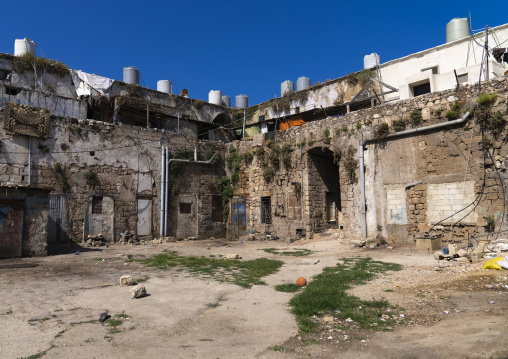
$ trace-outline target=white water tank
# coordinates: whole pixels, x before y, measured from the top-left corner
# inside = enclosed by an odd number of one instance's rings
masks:
[[[217,105],[222,105],[222,95],[221,91],[215,90],[211,90],[209,93],[209,103]]]
[[[171,81],[167,80],[159,80],[157,83],[157,91],[158,91],[170,94],[172,93],[172,85]]]
[[[231,107],[231,100],[229,96],[225,95],[223,96],[222,97],[222,105],[226,107]]]
[[[284,96],[285,93],[293,93],[294,91],[294,83],[289,80],[287,80],[281,83],[281,96]]]
[[[23,38],[25,39],[16,39],[15,42],[14,55],[16,56],[20,56],[28,52],[29,53],[33,56],[36,56],[36,43],[27,38]]]
[[[243,109],[248,107],[248,96],[241,94],[239,95],[237,95],[235,99],[236,108],[240,108]]]
[[[305,77],[299,77],[297,80],[296,87],[297,85],[297,91],[300,91],[309,88],[311,84],[311,80],[309,78]]]
[[[369,55],[365,55],[364,58],[364,69],[371,69],[376,67],[380,65],[380,56],[376,53],[372,53]]]
[[[469,36],[469,23],[468,18],[455,18],[448,23],[446,27],[446,42],[448,43]]]
[[[136,67],[132,66],[133,67],[124,67],[123,72],[123,82],[127,83],[128,84],[134,84],[139,85],[139,71]]]

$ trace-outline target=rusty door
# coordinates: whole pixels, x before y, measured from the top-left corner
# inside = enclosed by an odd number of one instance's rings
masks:
[[[233,198],[231,201],[231,213],[232,233],[232,237],[239,238],[246,235],[246,202],[244,198]]]
[[[22,243],[23,221],[23,217],[24,205],[22,201],[0,201],[0,258],[20,257],[22,253]]]

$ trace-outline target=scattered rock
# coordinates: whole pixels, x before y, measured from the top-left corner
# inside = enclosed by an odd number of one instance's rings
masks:
[[[238,259],[241,257],[237,254],[227,254],[226,257],[228,259]]]
[[[141,298],[147,295],[146,290],[144,285],[136,285],[136,286],[131,289],[130,288],[130,293],[131,293],[133,298]]]
[[[195,237],[191,236],[193,237],[188,237],[187,240],[192,241],[196,241],[197,239],[197,237]]]
[[[134,280],[133,280],[132,276],[128,275],[122,275],[120,279],[120,285],[125,286],[132,286],[134,284]]]
[[[355,246],[360,247],[364,247],[366,245],[366,241],[362,240],[351,240],[350,243]]]

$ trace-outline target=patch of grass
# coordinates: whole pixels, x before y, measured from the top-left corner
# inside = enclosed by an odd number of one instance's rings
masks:
[[[223,296],[220,296],[217,301],[218,302],[213,303],[209,303],[207,304],[208,308],[216,308],[220,306],[222,304],[220,304],[223,300]]]
[[[143,264],[165,270],[176,267],[185,267],[192,275],[207,275],[215,279],[220,281],[233,283],[245,288],[249,288],[253,285],[264,285],[267,284],[259,279],[263,277],[274,273],[283,265],[282,261],[260,258],[253,260],[247,261],[200,257],[193,256],[189,257],[180,256],[175,252],[166,252],[141,261]]]
[[[460,115],[459,111],[454,110],[450,110],[445,114],[446,118],[450,121],[458,119]]]
[[[106,320],[106,322],[109,326],[114,327],[120,326],[124,322],[120,319],[109,318],[111,319]]]
[[[117,318],[122,318],[126,319],[130,318],[130,316],[126,314],[124,313],[126,312],[121,312],[123,313],[117,314],[114,316]]]
[[[48,351],[43,351],[41,352],[40,352],[36,354],[23,358],[21,359],[35,359],[42,358],[47,352]]]
[[[489,105],[495,101],[497,97],[497,95],[496,93],[492,93],[490,94],[484,94],[480,95],[477,99],[477,103],[481,105]]]
[[[415,127],[420,125],[422,121],[422,113],[420,109],[415,109],[417,110],[413,110],[410,114],[410,120],[411,124]]]
[[[98,257],[97,258],[93,258],[91,259],[97,261],[101,261],[104,259],[99,257]]]
[[[134,279],[134,282],[138,284],[141,283],[146,282],[150,277],[145,275],[143,278],[140,278]]]
[[[300,249],[296,248],[292,250],[284,251],[279,250],[281,249],[273,248],[267,248],[263,249],[259,249],[268,253],[281,255],[288,256],[304,256],[308,255],[312,253],[313,252],[307,249]]]
[[[388,326],[394,325],[394,320],[380,321],[381,317],[390,306],[387,301],[365,301],[346,293],[353,282],[357,285],[365,283],[373,279],[377,273],[399,270],[403,267],[397,264],[375,261],[370,258],[344,258],[344,265],[324,268],[322,273],[314,277],[307,286],[305,290],[293,297],[289,303],[292,307],[291,311],[296,317],[300,332],[306,333],[315,331],[316,324],[310,320],[313,315],[321,316],[340,307],[340,312],[335,315],[340,319],[350,318],[358,324],[360,328],[383,330]]]
[[[385,139],[390,132],[390,131],[389,127],[387,123],[381,123],[375,128],[374,133],[374,139],[378,141],[381,141]]]
[[[280,284],[275,286],[275,289],[276,291],[293,293],[298,291],[300,288],[299,286],[294,283],[287,283],[283,284]]]
[[[4,314],[11,314],[14,312],[10,309]]]
[[[386,289],[383,291],[388,292],[394,292],[394,290],[392,289]]]
[[[284,351],[284,347],[279,345],[274,345],[276,346],[270,346],[268,349],[275,351],[282,352]]]

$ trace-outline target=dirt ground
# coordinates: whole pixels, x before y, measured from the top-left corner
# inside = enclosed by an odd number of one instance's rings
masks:
[[[0,260],[0,353],[3,358],[228,358],[508,358],[508,275],[507,271],[481,270],[481,264],[465,264],[437,261],[429,254],[421,254],[410,248],[389,248],[366,249],[354,248],[333,237],[323,236],[318,240],[291,243],[265,242],[190,241],[152,245],[119,245],[97,248],[69,247],[67,253],[40,258]],[[349,292],[363,299],[385,299],[398,307],[393,314],[399,319],[390,331],[380,332],[356,328],[354,323],[345,322],[342,330],[320,322],[318,333],[299,336],[296,322],[289,311],[288,301],[294,294],[275,291],[274,285],[293,282],[301,275],[310,280],[325,267],[336,265],[341,257],[363,256],[403,265],[403,271],[386,273],[366,284],[352,288]],[[263,257],[285,261],[284,266],[275,274],[262,278],[267,284],[246,289],[230,283],[221,283],[210,278],[196,276],[177,268],[165,271],[126,261],[129,254],[140,258],[160,253],[165,249],[174,250],[180,255],[216,256],[234,253],[247,260]],[[129,287],[119,286],[119,277],[128,273],[136,279],[146,279],[147,298],[131,299]],[[309,256],[295,257],[267,253],[259,249],[270,248],[305,248],[313,251]],[[100,314],[105,312],[124,321],[116,329],[98,322]]]

